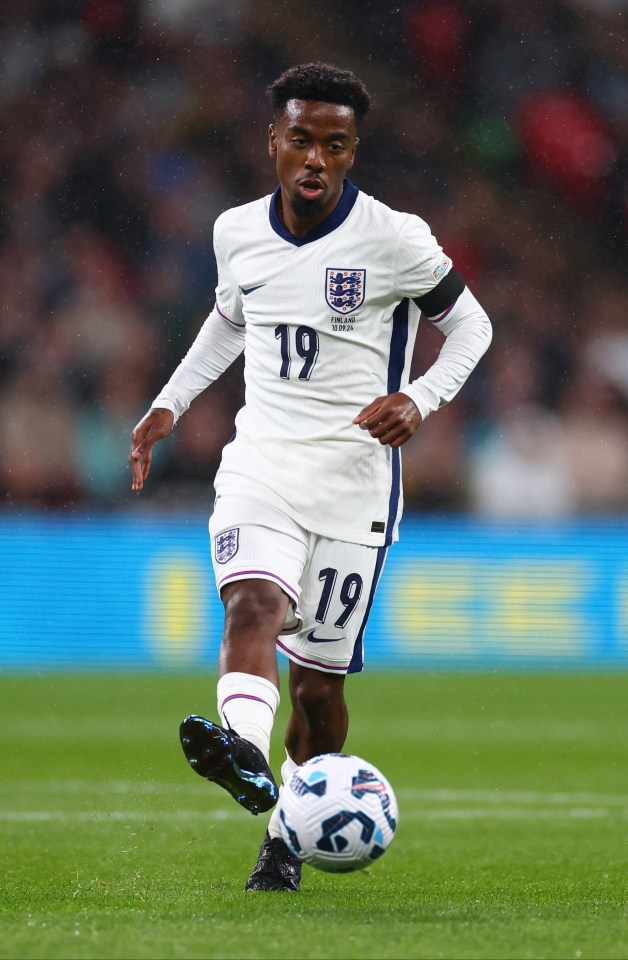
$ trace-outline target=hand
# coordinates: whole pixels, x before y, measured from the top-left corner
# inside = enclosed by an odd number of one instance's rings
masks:
[[[132,491],[141,491],[149,473],[152,457],[152,449],[155,443],[168,435],[172,430],[174,423],[174,416],[172,412],[163,408],[151,408],[142,420],[137,424],[132,434],[129,461],[133,479],[132,484]]]
[[[415,432],[422,422],[422,417],[414,401],[406,394],[399,392],[390,395],[379,397],[366,406],[355,418],[352,422],[369,431],[370,435],[378,440],[383,445],[389,444],[392,448],[397,448],[407,441]]]

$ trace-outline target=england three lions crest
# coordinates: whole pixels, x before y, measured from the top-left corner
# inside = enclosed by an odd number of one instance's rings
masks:
[[[239,545],[239,529],[238,527],[224,531],[215,537],[215,553],[216,561],[220,564],[226,563],[237,553]]]
[[[366,269],[359,269],[326,268],[326,302],[336,314],[346,315],[356,310],[363,304],[365,289]]]

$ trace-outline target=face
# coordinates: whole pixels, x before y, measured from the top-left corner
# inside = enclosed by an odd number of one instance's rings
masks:
[[[305,232],[323,220],[335,207],[342,193],[344,178],[353,164],[358,141],[354,112],[349,106],[297,99],[288,101],[284,113],[269,129],[269,154],[276,159],[277,174],[281,187],[284,224],[296,235]]]

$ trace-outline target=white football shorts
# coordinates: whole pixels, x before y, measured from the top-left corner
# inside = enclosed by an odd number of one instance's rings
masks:
[[[209,524],[212,559],[218,592],[227,584],[242,579],[268,579],[278,584],[290,600],[286,624],[277,640],[278,649],[296,663],[320,671],[338,674],[360,672],[364,666],[363,637],[377,585],[384,565],[387,549],[329,539],[307,531],[279,509],[256,498],[226,495],[218,497]]]

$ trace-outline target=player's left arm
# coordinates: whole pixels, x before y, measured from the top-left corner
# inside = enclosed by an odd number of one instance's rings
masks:
[[[446,338],[437,359],[424,375],[409,384],[399,392],[376,398],[354,418],[353,423],[366,430],[382,444],[397,448],[409,439],[428,415],[451,401],[462,387],[490,344],[492,337],[492,328],[489,318],[479,303],[457,274],[452,271],[451,290],[456,276],[463,289],[448,309],[427,315],[443,333]],[[430,298],[430,293],[419,304],[425,313],[435,306],[442,306],[437,297]]]

